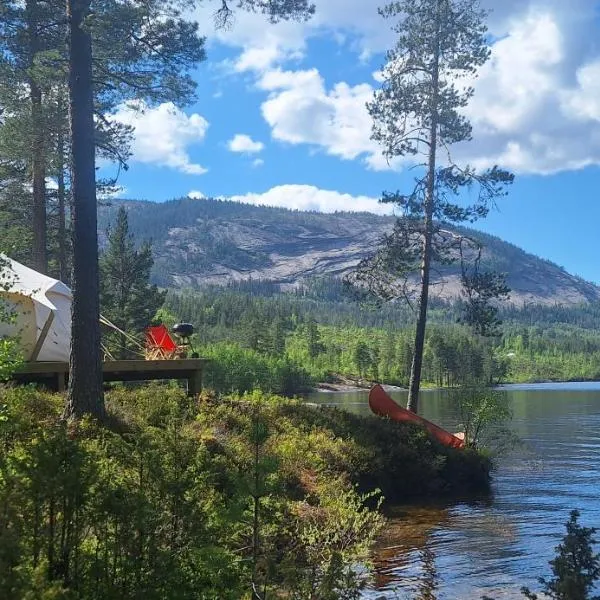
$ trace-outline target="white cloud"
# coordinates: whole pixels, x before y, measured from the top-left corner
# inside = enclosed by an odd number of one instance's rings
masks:
[[[253,71],[264,71],[281,62],[302,58],[304,49],[304,41],[293,45],[287,48],[276,39],[271,38],[270,44],[268,35],[266,35],[267,41],[261,39],[261,46],[252,46],[245,48],[234,64],[234,70],[238,72]]]
[[[551,14],[531,12],[526,19],[513,22],[510,35],[495,44],[491,60],[482,68],[478,79],[475,83],[477,92],[466,110],[475,127],[494,132],[512,132],[521,129],[533,114],[537,113],[550,94],[554,93],[556,81],[555,71],[563,59],[563,41],[559,27]]]
[[[133,160],[168,167],[190,175],[200,175],[208,171],[205,167],[192,161],[188,150],[190,146],[200,143],[204,140],[209,124],[205,118],[198,114],[187,115],[172,103],[164,103],[156,107],[150,108],[141,101],[137,101],[128,105],[122,104],[112,118],[125,124],[134,127]]]
[[[245,134],[236,134],[228,143],[228,147],[231,152],[252,154],[261,152],[264,148],[264,144],[258,141],[254,141],[251,137]]]
[[[258,158],[252,162],[252,166],[256,168],[263,166],[265,163],[264,159]]]
[[[597,61],[590,62],[590,47],[585,42],[591,5],[574,0],[571,12],[563,13],[557,3],[547,0],[544,7],[539,6],[522,15],[507,20],[508,35],[495,44],[491,60],[484,66],[475,85],[476,94],[466,111],[474,126],[474,141],[457,149],[456,155],[480,168],[500,164],[520,173],[546,174],[581,168],[593,164],[600,164],[600,111],[595,111],[597,93],[600,89],[595,78],[600,72]]]
[[[204,199],[207,197],[201,192],[196,190],[192,190],[187,194],[188,198],[199,200]]]
[[[576,74],[577,83],[576,87],[563,93],[562,99],[563,103],[563,110],[572,115],[574,119],[584,121],[600,121],[600,59],[581,67]]]
[[[456,157],[481,167],[499,163],[520,173],[550,173],[600,163],[600,51],[595,41],[598,37],[597,0],[482,0],[483,7],[493,9],[489,19],[490,32],[497,40],[492,57],[475,82],[476,94],[467,111],[474,127],[474,141],[454,149]],[[393,44],[395,35],[377,12],[378,3],[362,0],[319,0],[315,16],[306,23],[285,22],[267,26],[264,16],[238,11],[235,24],[230,30],[214,33],[211,17],[216,7],[216,2],[206,2],[195,12],[204,34],[241,51],[232,64],[238,73],[252,72],[267,96],[261,107],[263,116],[271,128],[273,139],[292,144],[305,144],[346,160],[362,160],[372,169],[390,169],[376,144],[370,140],[371,122],[364,103],[371,98],[373,87],[382,82],[378,70],[363,84],[326,82],[316,68],[310,68],[312,56],[307,55],[308,41],[316,37],[326,37],[355,52],[363,59],[381,53]],[[301,70],[288,63],[301,58],[307,61]]]
[[[370,140],[371,120],[364,105],[371,99],[373,88],[368,84],[351,86],[344,82],[339,83],[327,90],[323,79],[317,69],[301,71],[283,71],[278,69],[265,73],[258,83],[259,87],[269,92],[269,97],[262,105],[263,116],[272,129],[272,135],[274,139],[294,144],[309,144],[323,148],[328,154],[349,160],[355,159],[366,154],[372,157],[380,155],[379,147]]]
[[[544,0],[531,9],[526,3],[510,2],[492,22],[500,40],[493,47],[492,57],[473,82],[476,93],[466,111],[473,125],[474,141],[452,148],[454,157],[482,168],[499,164],[520,173],[546,174],[600,163],[600,59],[594,56],[591,45],[583,42],[581,36],[588,31],[591,5],[582,0],[575,0],[568,11],[556,0]],[[371,139],[371,120],[364,105],[372,98],[373,86],[369,83],[350,85],[344,81],[328,86],[316,68],[295,71],[272,67],[261,74],[256,85],[269,94],[261,108],[263,116],[271,128],[273,139],[292,144],[304,144],[319,148],[328,154],[348,160],[363,159],[369,168],[379,170],[400,167],[408,161],[394,161],[390,166],[383,158],[379,147]],[[376,83],[382,79],[378,71],[372,75]]]
[[[200,25],[201,33],[233,47],[242,48],[242,53],[235,62],[235,68],[238,72],[249,71],[263,71],[287,60],[297,60],[305,54],[307,41],[310,37],[321,36],[332,37],[340,43],[350,44],[363,59],[375,53],[384,51],[392,43],[393,34],[383,22],[377,11],[378,3],[362,0],[318,0],[316,14],[306,22],[281,22],[274,25],[266,23],[265,16],[238,10],[233,25],[228,29],[215,32],[213,16],[216,8],[214,3],[206,2],[194,11],[193,16]]]
[[[283,22],[273,25],[267,24],[264,16],[238,10],[231,28],[215,31],[213,16],[217,7],[215,2],[203,2],[193,13],[193,18],[198,21],[201,33],[209,38],[242,50],[234,64],[237,71],[264,71],[291,59],[295,60],[305,55],[309,39],[317,37],[332,39],[356,52],[362,60],[384,52],[394,44],[395,36],[391,28],[393,22],[384,20],[378,13],[378,7],[386,3],[361,0],[318,0],[316,13],[306,22]],[[517,14],[526,13],[530,6],[548,7],[560,13],[567,20],[575,18],[592,4],[594,0],[571,0],[567,3],[563,0],[482,0],[483,7],[491,10],[489,24],[491,33],[500,37],[506,33],[508,21]]]
[[[384,74],[382,70],[377,70],[372,73],[373,80],[374,80],[378,83],[382,84],[385,80]]]
[[[234,201],[264,206],[275,206],[298,210],[330,213],[338,211],[346,211],[359,212],[366,211],[381,214],[390,214],[391,210],[389,205],[380,204],[377,198],[366,196],[356,196],[331,190],[325,190],[309,185],[297,185],[289,184],[276,186],[263,193],[250,193],[243,195],[236,195],[229,198]]]

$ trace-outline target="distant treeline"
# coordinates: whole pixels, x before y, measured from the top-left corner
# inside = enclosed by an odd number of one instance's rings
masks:
[[[412,312],[406,304],[388,304],[378,307],[357,302],[348,297],[340,281],[315,280],[291,293],[283,293],[271,282],[239,282],[225,288],[215,286],[196,291],[172,292],[167,296],[166,310],[172,317],[195,323],[199,350],[215,359],[209,383],[218,389],[245,390],[256,386],[289,395],[305,390],[317,381],[327,381],[338,375],[401,385],[408,384],[413,339]],[[434,301],[424,357],[424,380],[428,385],[451,386],[474,382],[488,384],[510,381],[600,379],[600,305],[572,307],[527,306],[521,309],[507,308],[502,310],[502,337],[482,338],[460,323],[461,305]]]

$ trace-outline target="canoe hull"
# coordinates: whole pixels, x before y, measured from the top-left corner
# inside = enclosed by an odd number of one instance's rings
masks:
[[[388,417],[392,420],[399,422],[408,422],[417,424],[422,426],[438,441],[442,444],[454,448],[464,448],[465,444],[462,439],[414,413],[398,405],[385,391],[380,385],[376,385],[370,390],[369,397],[369,405],[372,412],[380,416]]]

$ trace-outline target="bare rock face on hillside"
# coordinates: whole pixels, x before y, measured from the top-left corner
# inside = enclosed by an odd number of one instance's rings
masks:
[[[288,230],[286,236],[275,235],[263,240],[261,245],[257,247],[257,238],[252,237],[251,232],[245,231],[243,238],[232,238],[243,240],[236,246],[240,251],[252,252],[258,249],[265,258],[260,264],[250,267],[227,260],[212,262],[211,266],[201,273],[182,273],[174,276],[174,282],[179,286],[192,283],[224,284],[229,280],[251,279],[276,281],[286,287],[295,286],[304,278],[328,275],[343,275],[351,271],[378,243],[381,237],[381,231],[374,232],[366,230],[357,235],[337,235],[330,234],[326,237],[319,234],[311,236],[303,231],[303,238]]]
[[[393,217],[381,217],[366,213],[342,213],[330,214],[310,213],[214,200],[193,200],[188,198],[159,204],[135,201],[127,203],[131,230],[137,239],[152,239],[155,256],[155,279],[160,285],[177,288],[213,284],[223,284],[238,280],[268,280],[278,283],[283,290],[298,286],[306,278],[324,276],[343,276],[352,270],[359,261],[375,251],[385,233],[390,231],[394,222]],[[531,255],[516,247],[491,236],[471,230],[470,234],[480,238],[485,247],[484,260],[489,267],[507,274],[513,304],[570,305],[600,301],[600,288],[568,273],[559,266]],[[460,280],[457,272],[448,271],[436,280],[431,293],[445,299],[457,298],[460,293]],[[117,203],[100,211],[100,229],[104,230],[116,212]]]

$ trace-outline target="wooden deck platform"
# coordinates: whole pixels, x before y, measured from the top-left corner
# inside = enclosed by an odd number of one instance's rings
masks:
[[[103,377],[105,382],[118,381],[139,381],[175,379],[187,381],[188,392],[191,396],[198,394],[202,388],[202,372],[209,359],[197,358],[199,359],[181,359],[150,361],[146,360],[131,360],[109,361],[103,362]],[[41,383],[56,391],[61,391],[65,389],[68,381],[69,364],[65,362],[28,362],[14,375],[13,379],[19,382],[28,383]]]

